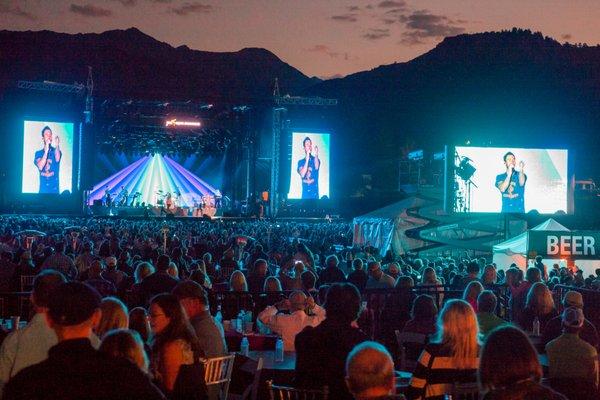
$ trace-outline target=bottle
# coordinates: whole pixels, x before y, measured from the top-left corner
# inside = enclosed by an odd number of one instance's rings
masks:
[[[217,311],[215,315],[215,320],[219,322],[220,323],[222,323],[222,316],[221,307],[220,303],[217,307]]]
[[[244,317],[245,311],[243,310],[241,310],[237,316],[236,331],[241,333],[243,330]]]
[[[281,338],[282,337],[278,337],[275,348],[275,362],[279,362],[283,361],[284,357],[284,351],[283,342]]]
[[[242,339],[240,346],[240,353],[245,356],[248,357],[249,353],[249,343],[248,338],[244,336]]]
[[[538,317],[536,316],[533,321],[533,335],[535,336],[539,336],[540,334],[540,322]]]

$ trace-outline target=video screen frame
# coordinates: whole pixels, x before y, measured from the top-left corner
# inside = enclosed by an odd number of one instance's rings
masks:
[[[289,167],[290,174],[289,187],[287,195],[287,199],[292,200],[319,200],[331,198],[331,140],[332,134],[328,131],[292,129],[290,133],[291,139],[291,151]],[[315,180],[313,174],[314,169],[318,170],[317,178]],[[305,163],[307,155],[309,156],[308,165]],[[307,169],[303,169],[306,165]],[[309,182],[312,180],[316,182]]]
[[[26,195],[53,195],[65,193],[73,194],[75,178],[77,174],[76,153],[76,147],[75,142],[78,134],[76,121],[56,118],[29,118],[22,118],[22,133],[21,178],[20,193]],[[49,151],[45,152],[47,141]]]
[[[572,214],[574,210],[572,163],[574,156],[571,150],[564,148],[535,148],[510,146],[502,147],[496,145],[492,146],[463,146],[457,145],[446,147],[444,208],[446,212],[456,214],[524,214],[530,212],[536,212],[543,215],[566,214]],[[504,201],[502,192],[496,181],[500,177],[508,178],[504,175],[508,169],[504,157],[507,156],[509,164],[513,161],[510,154],[514,157],[513,176],[506,179],[513,188],[521,183],[525,183],[522,190],[522,206],[515,202],[512,206]],[[554,181],[554,193],[561,193],[547,204],[561,204],[555,207],[540,205],[542,196],[549,194],[543,193],[532,201],[532,194],[546,182]],[[478,171],[479,161],[483,159],[498,168],[488,167],[486,174],[494,177],[483,181],[472,179]],[[487,185],[485,198],[480,200],[486,206],[476,206],[473,202],[477,200],[473,193],[480,184]],[[558,171],[561,180],[538,181],[535,185],[531,184],[533,176],[556,176]],[[524,159],[524,181],[519,179],[519,170]],[[546,162],[549,158],[553,163],[544,166],[538,161],[543,156]],[[558,166],[563,166],[566,170],[556,171],[554,160]],[[552,172],[543,172],[544,168],[550,168]],[[473,152],[477,152],[476,157],[469,157]],[[492,182],[493,186],[489,187],[488,181]],[[468,152],[460,152],[467,148]],[[500,162],[494,163],[497,158]],[[558,189],[564,187],[564,191]]]

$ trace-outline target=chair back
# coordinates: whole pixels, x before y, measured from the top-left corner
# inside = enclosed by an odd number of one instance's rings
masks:
[[[470,382],[468,383],[455,383],[453,387],[452,394],[452,400],[479,400],[479,387],[477,382]]]
[[[218,386],[220,389],[220,399],[227,399],[233,368],[235,355],[234,353],[227,356],[205,359],[200,361],[204,364],[206,386],[210,389],[211,386]]]
[[[402,371],[413,371],[416,365],[416,360],[408,360],[407,355],[407,349],[406,345],[409,343],[417,345],[424,345],[427,341],[427,335],[413,332],[401,332],[397,329],[395,333],[398,346],[399,349],[400,361],[399,369]]]
[[[23,292],[27,292],[32,290],[33,288],[34,280],[36,276],[37,275],[22,275],[20,278],[20,291]]]
[[[329,397],[329,391],[327,386],[325,386],[321,389],[301,389],[297,388],[273,385],[272,381],[270,379],[267,384],[270,396],[270,400],[327,400]]]

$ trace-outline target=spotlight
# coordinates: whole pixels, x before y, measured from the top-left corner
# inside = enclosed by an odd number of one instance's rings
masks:
[[[470,159],[465,157],[461,161],[458,167],[457,168],[456,172],[459,177],[465,181],[468,181],[472,177],[476,170],[476,168],[471,164],[470,163]]]

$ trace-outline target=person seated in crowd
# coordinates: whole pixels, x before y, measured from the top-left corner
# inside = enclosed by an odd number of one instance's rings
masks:
[[[579,334],[584,324],[584,318],[582,309],[577,307],[568,307],[563,310],[562,316],[563,334],[548,343],[545,348],[548,357],[549,365],[549,377],[552,379],[568,379],[569,382],[588,383],[595,387],[598,385],[598,355],[596,348],[580,338]]]
[[[224,320],[229,320],[237,318],[238,313],[242,310],[248,311],[253,309],[254,305],[253,296],[248,292],[248,288],[245,276],[240,270],[235,270],[230,277],[230,292],[226,293],[222,301],[221,309]]]
[[[536,317],[538,318],[540,325],[540,332],[543,334],[547,322],[558,315],[554,305],[552,294],[545,284],[540,282],[537,282],[532,285],[529,291],[523,312],[521,313],[520,318],[517,322],[522,329],[529,332],[533,332],[533,323]]]
[[[437,304],[439,308],[443,304],[444,294],[443,295],[444,289],[441,285],[443,284],[441,280],[437,277],[435,269],[431,267],[427,267],[423,269],[423,273],[421,282],[419,286],[426,288],[426,291],[431,292],[431,294],[436,300]]]
[[[100,308],[102,313],[100,320],[94,331],[101,340],[108,331],[116,329],[126,329],[129,324],[129,318],[127,306],[120,300],[114,297],[109,297],[102,299]]]
[[[103,297],[112,296],[116,295],[117,291],[115,286],[112,282],[107,280],[102,277],[102,273],[104,270],[104,265],[102,261],[96,258],[92,263],[89,269],[85,273],[88,277],[84,282],[90,286],[96,289]]]
[[[151,336],[151,329],[149,321],[149,317],[147,312],[145,308],[141,307],[135,307],[130,311],[129,316],[129,329],[135,331],[139,334],[141,339],[145,346],[145,350],[148,352],[150,350],[148,346],[150,342]]]
[[[268,265],[266,260],[262,258],[259,258],[254,261],[250,272],[248,275],[247,279],[249,291],[252,293],[257,293],[262,291],[264,284],[265,279],[267,278],[268,272]]]
[[[542,341],[544,346],[554,339],[560,336],[563,330],[562,323],[562,316],[557,316],[548,321],[543,331],[543,336]],[[598,349],[599,341],[597,329],[595,327],[588,319],[584,319],[584,323],[579,333],[579,337],[597,349]],[[578,291],[567,291],[564,296],[562,303],[565,308],[570,307],[575,307],[583,310],[583,296]]]
[[[317,305],[312,297],[307,297],[302,291],[295,291],[290,294],[289,299],[285,299],[274,305],[266,307],[258,316],[259,321],[272,331],[282,337],[285,351],[295,351],[294,342],[296,335],[303,330],[306,326],[310,326],[314,327],[320,324],[325,318],[325,313],[324,309]],[[279,313],[287,310],[289,314]]]
[[[125,329],[117,329],[107,332],[103,339],[99,349],[100,352],[112,358],[122,358],[130,361],[136,365],[145,373],[149,373],[149,362],[141,336],[137,331]]]
[[[468,275],[464,276],[457,274],[451,283],[455,289],[464,290],[469,283],[473,281],[477,281],[479,277],[480,269],[479,265],[476,261],[472,261],[467,264],[466,270]]]
[[[446,302],[438,318],[438,337],[434,340],[427,344],[420,357],[416,368],[412,376],[408,390],[409,398],[418,399],[433,399],[451,393],[455,383],[476,382],[476,373],[479,362],[478,326],[476,316],[471,306],[463,300],[452,299]]]
[[[352,262],[352,272],[349,273],[347,279],[348,282],[354,284],[358,288],[361,293],[364,291],[367,282],[369,278],[368,274],[364,270],[364,264],[362,258],[355,258]]]
[[[463,293],[462,299],[470,304],[475,312],[478,310],[477,305],[477,300],[479,295],[484,289],[481,283],[477,281],[471,281],[466,287]]]
[[[396,339],[395,330],[402,330],[409,319],[412,306],[416,296],[412,290],[414,284],[411,276],[400,276],[397,281],[396,286],[396,290],[388,295],[386,300],[380,317],[383,343],[387,346],[392,349],[396,347]]]
[[[338,267],[339,261],[338,257],[335,255],[331,255],[326,258],[325,263],[325,268],[320,272],[319,277],[319,285],[336,283],[339,282],[346,282],[346,277],[342,270]]]
[[[77,269],[72,259],[64,253],[65,247],[64,242],[58,242],[55,246],[55,252],[44,260],[42,267],[43,270],[48,269],[53,269],[58,271],[62,273],[67,279],[72,280],[77,279]]]
[[[509,325],[504,325],[490,332],[482,348],[478,373],[478,381],[483,400],[510,400],[514,399],[525,400],[567,400],[564,396],[541,384],[543,374],[536,350],[525,333],[516,327]]]
[[[366,284],[365,289],[380,289],[393,288],[395,285],[395,281],[392,277],[382,271],[380,262],[376,261],[369,261],[367,265],[368,275],[369,277]]]
[[[328,385],[330,393],[336,393],[336,399],[342,400],[353,399],[346,386],[344,376],[344,367],[347,356],[356,345],[369,339],[361,330],[353,326],[353,322],[357,320],[361,305],[360,293],[354,285],[346,283],[335,283],[329,289],[325,302],[326,319],[315,327],[309,326],[295,336],[295,348],[297,353],[296,364],[296,384],[300,387],[317,388]],[[318,368],[322,365],[328,368]]]
[[[410,315],[411,319],[407,321],[402,331],[403,332],[407,332],[423,334],[428,336],[437,333],[438,328],[437,323],[438,309],[433,298],[428,295],[420,295],[415,298],[413,303]]]
[[[102,273],[102,278],[112,282],[117,289],[121,289],[129,276],[123,271],[117,269],[117,260],[115,256],[111,256],[106,258],[106,269]]]
[[[288,291],[291,290],[298,290],[302,289],[302,282],[301,277],[302,273],[306,270],[303,261],[295,261],[291,270],[286,271],[282,268],[279,272],[278,277],[284,290]]]
[[[301,277],[302,285],[302,289],[306,295],[310,297],[317,298],[318,296],[318,291],[315,286],[316,286],[316,282],[317,278],[313,272],[309,270],[307,270],[302,273]]]
[[[196,282],[190,280],[180,282],[171,293],[177,297],[187,316],[197,336],[200,348],[208,358],[219,357],[227,355],[227,347],[224,336],[224,330],[221,323],[211,316],[208,296],[205,290]]]
[[[169,275],[167,272],[170,262],[170,257],[163,254],[158,257],[156,265],[156,272],[155,272],[143,279],[140,285],[140,293],[144,304],[147,304],[151,298],[160,293],[169,293],[177,285],[178,281]]]
[[[392,277],[396,282],[397,280],[401,274],[400,268],[398,264],[399,263],[394,262],[390,262],[385,269],[385,273]]]
[[[13,330],[4,340],[0,349],[0,390],[8,380],[24,368],[35,364],[47,359],[49,349],[59,342],[55,332],[50,328],[45,317],[48,311],[48,303],[53,292],[58,286],[67,281],[59,271],[47,270],[36,276],[34,280],[33,290],[30,299],[35,313],[30,321],[23,329]]]
[[[87,241],[83,243],[82,252],[76,257],[74,262],[78,272],[79,279],[90,267],[92,263],[96,258],[93,254],[94,245],[92,241]]]
[[[119,398],[152,399],[164,399],[163,394],[152,383],[147,375],[135,365],[126,360],[110,358],[94,349],[89,341],[93,328],[97,325],[101,317],[100,304],[100,294],[88,285],[78,282],[61,283],[52,293],[48,301],[46,318],[49,325],[56,333],[59,343],[50,349],[46,360],[21,370],[5,386],[3,399],[115,399]]]
[[[391,399],[396,391],[395,382],[396,384],[393,359],[385,347],[376,342],[368,341],[355,346],[349,354],[346,361],[346,383],[349,390],[355,400]]]
[[[175,388],[176,379],[183,365],[191,365],[199,358],[204,356],[194,330],[188,321],[184,310],[175,295],[163,293],[152,298],[149,311],[151,328],[154,335],[152,345],[151,371],[154,378],[160,385],[164,392],[169,395]]]
[[[507,322],[495,314],[497,303],[497,296],[490,290],[485,290],[479,294],[477,301],[477,319],[478,321],[480,334],[485,337],[494,329],[497,327],[507,323]]]
[[[234,258],[235,254],[233,249],[229,249],[224,252],[223,256],[219,262],[219,275],[221,280],[225,281],[229,279],[231,275],[235,270],[239,270],[237,261]]]

